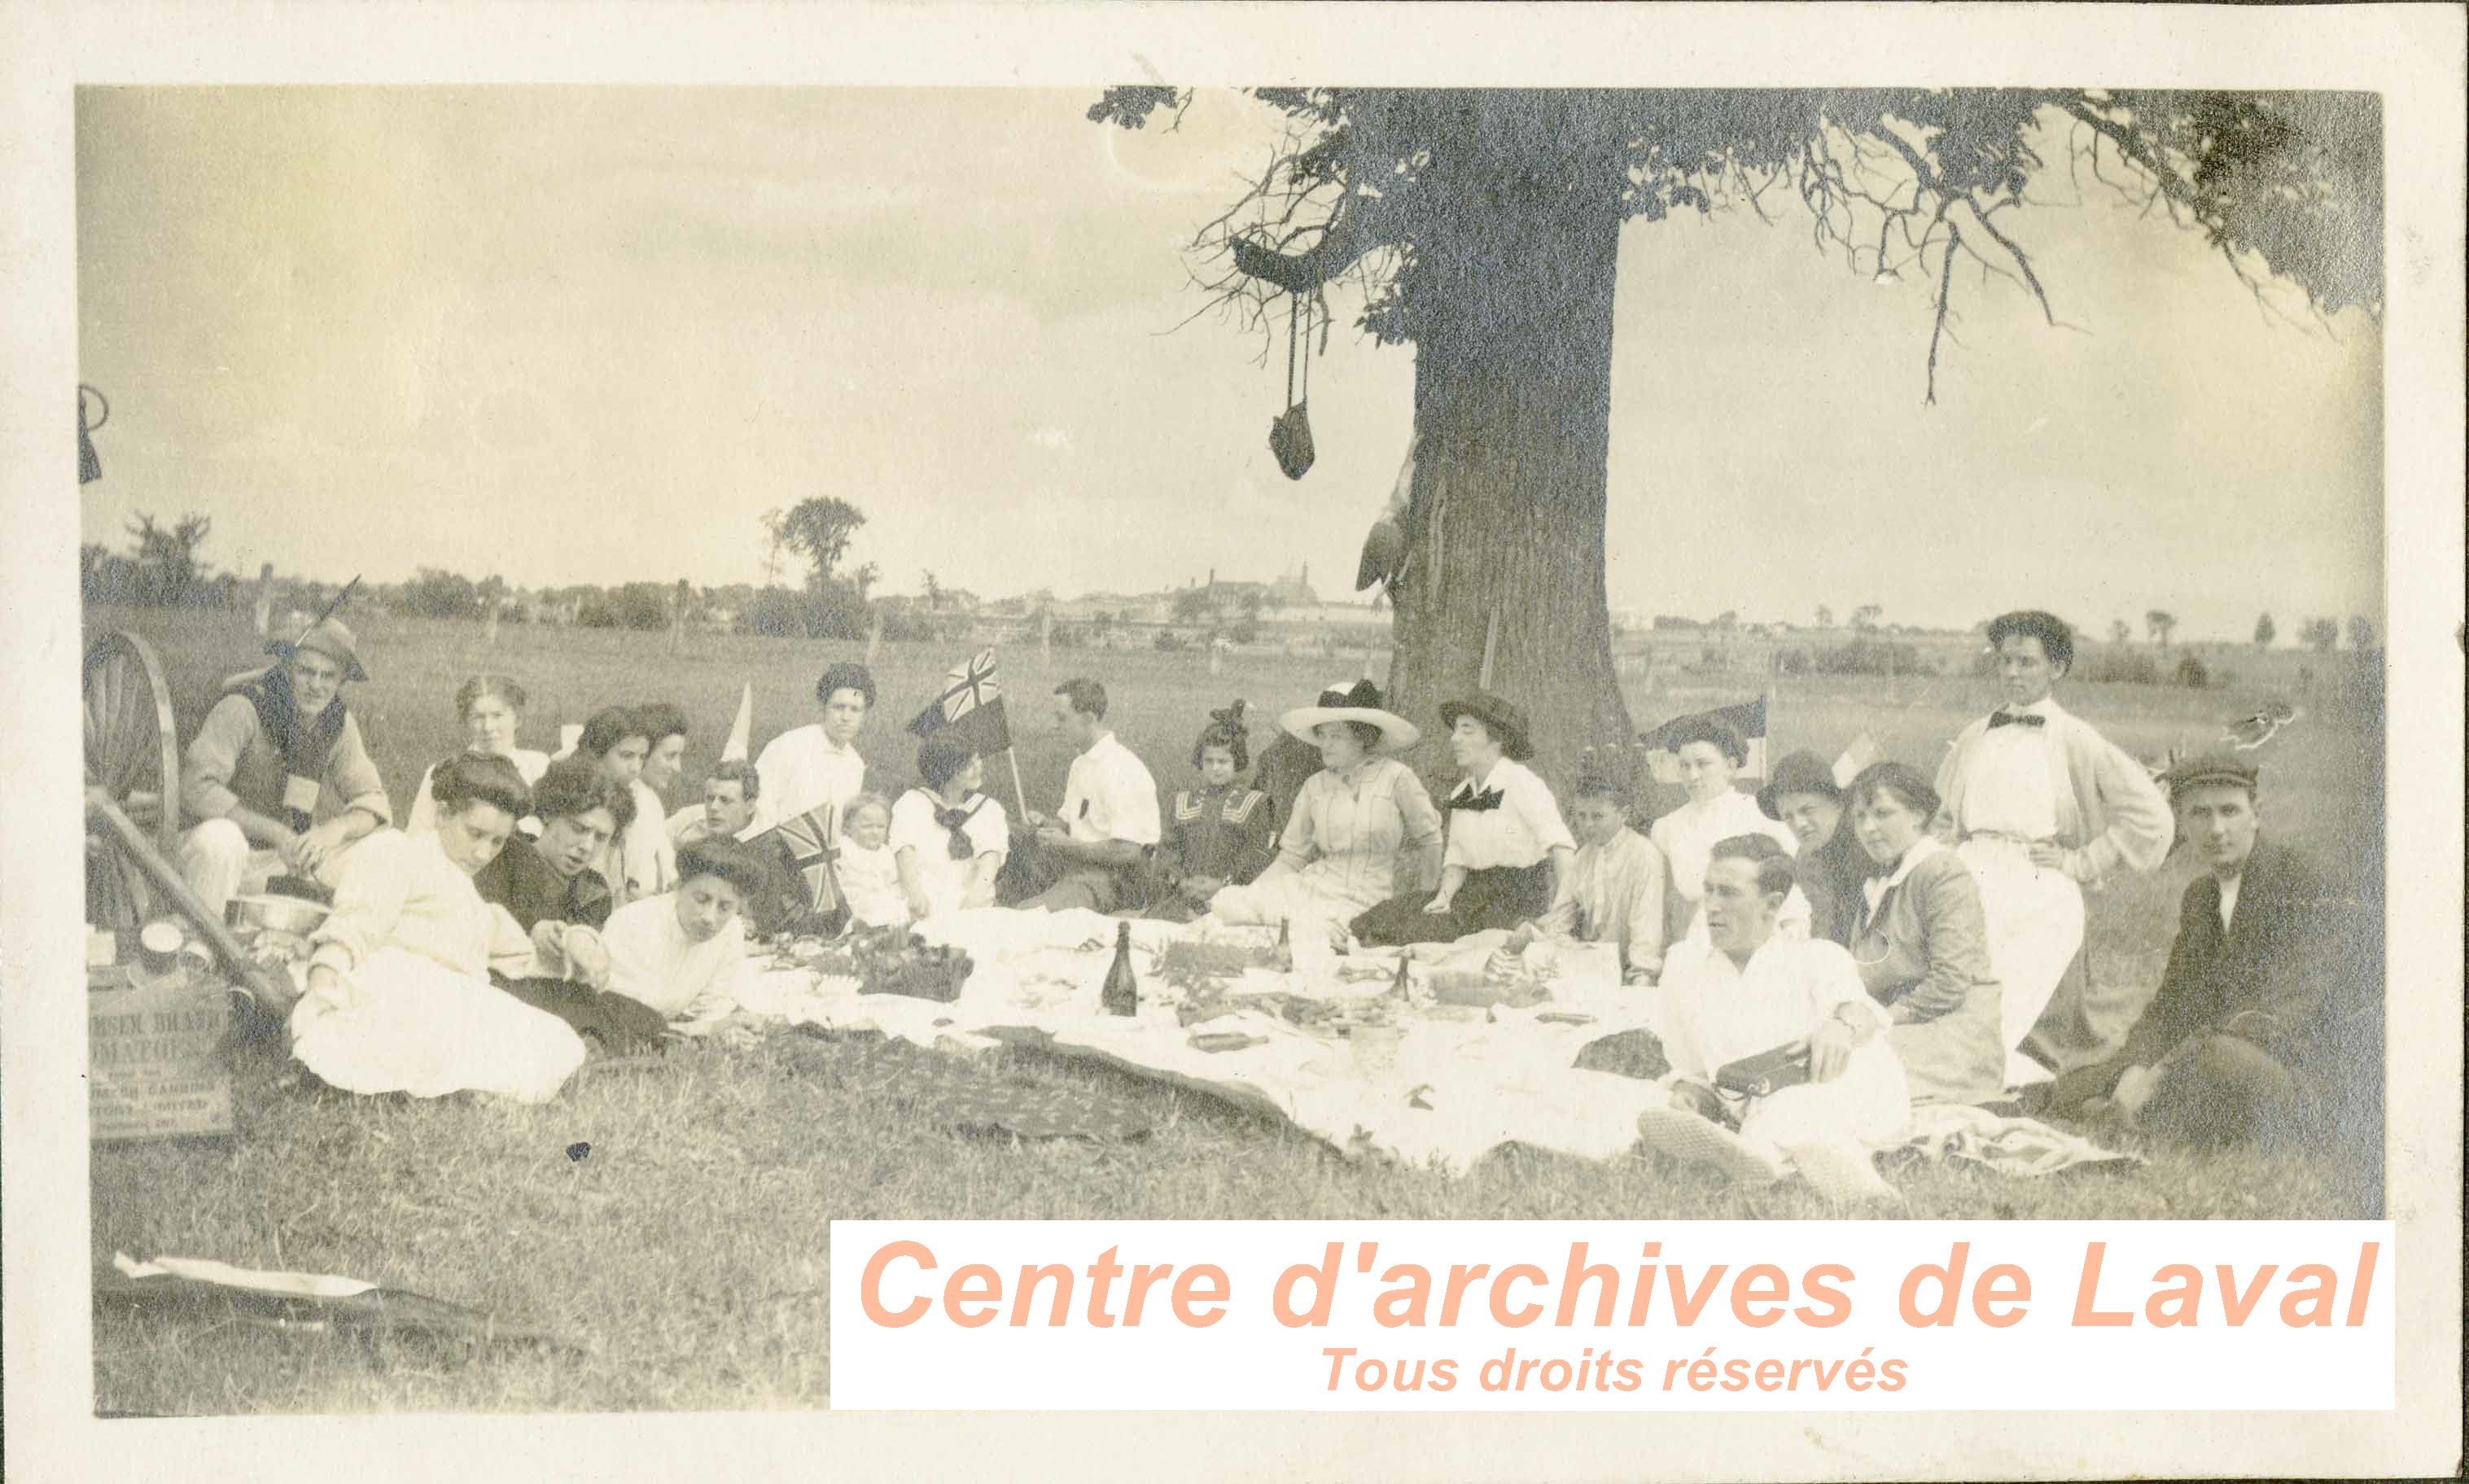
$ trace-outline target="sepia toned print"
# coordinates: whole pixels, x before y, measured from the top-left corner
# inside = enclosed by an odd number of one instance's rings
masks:
[[[1128,87],[79,86],[74,96],[86,985],[103,1078],[88,1154],[94,1416],[829,1409],[834,1219],[2237,1220],[2398,1216],[2386,960],[2387,735],[2403,688],[2387,431],[2392,102],[2375,91],[2313,88],[1226,86],[1169,65]]]
[[[181,1311],[102,1313],[97,1404],[117,1412],[306,1406],[824,1404],[819,1308],[784,1285],[751,1333],[714,1323],[823,1259],[810,1238],[830,1217],[1039,1211],[1250,1217],[1424,1209],[1545,1216],[2373,1216],[2381,1211],[2380,571],[2368,548],[2330,543],[2237,574],[2209,564],[2231,508],[2375,511],[2382,119],[2364,94],[1181,90],[1103,93],[904,93],[896,128],[843,96],[91,90],[80,99],[85,374],[119,409],[96,441],[81,573],[92,638],[143,655],[173,720],[89,678],[104,749],[183,757],[176,780],[135,770],[106,801],[153,833],[96,853],[98,933],[271,893],[318,902],[316,924],[193,968],[243,1000],[228,1073],[242,1125],[226,1147],[97,1146],[95,1246],[357,1274],[428,1253],[415,1278],[556,1334],[407,1381],[383,1345],[336,1368],[279,1333],[215,1350],[212,1402],[176,1357]],[[1708,358],[1867,381],[1875,422],[1996,459],[2023,407],[2039,459],[1988,487],[1831,486],[1860,414],[1735,381],[1719,424],[1613,380],[1722,321],[1621,312],[1729,285],[1828,320],[1842,298],[1890,306],[1870,330],[1749,329]],[[755,843],[790,893],[669,842],[750,686],[754,819],[818,822]],[[1303,788],[1248,796],[1277,856],[1246,885],[1158,850],[1260,747],[1311,747]],[[1578,898],[1571,814],[1654,855],[1670,957],[1636,974]],[[976,1078],[1087,1101],[1086,1150],[950,1113],[903,1056],[967,1056]],[[570,723],[617,799],[581,811],[473,768]],[[902,323],[960,312],[1022,315],[1020,355],[1085,384],[988,377]],[[581,917],[455,883],[512,847],[613,905]],[[2157,320],[2233,324],[2272,360],[2229,369],[2169,355],[2131,305]],[[1061,183],[993,182],[961,139],[1079,145]],[[1820,932],[1794,868],[1841,837],[1859,850]],[[1763,797],[1768,755],[1888,757]],[[1582,1110],[1507,1090],[1503,1068],[1557,1057]],[[1501,1101],[1507,1134],[1468,1144],[1421,1106]],[[1234,695],[1258,716],[1217,759],[1186,743]],[[1325,867],[1367,839],[1392,886],[1348,896]],[[1186,160],[1266,151],[1266,166],[1208,197]],[[848,434],[814,399],[908,423],[892,439]],[[902,151],[908,201],[868,199],[880,149]],[[2222,789],[2241,795],[2245,851],[2214,844]],[[2221,494],[2174,487],[2176,460],[2202,450]],[[262,1177],[247,1156],[266,1144],[323,1151]],[[1674,237],[1751,255],[1662,263]],[[1023,231],[1039,211],[1092,262]],[[2319,483],[2258,469],[2254,438]],[[1702,449],[1758,449],[1713,480]],[[582,1261],[659,1297],[577,1281]],[[407,849],[388,826],[434,793]],[[1292,709],[1348,673],[1343,705]],[[2098,369],[2047,344],[2093,337]]]

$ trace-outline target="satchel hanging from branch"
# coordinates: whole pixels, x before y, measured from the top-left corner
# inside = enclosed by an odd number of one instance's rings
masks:
[[[1287,395],[1288,406],[1273,422],[1268,444],[1288,479],[1300,480],[1311,467],[1315,454],[1307,415],[1309,353],[1303,348],[1304,313],[1302,293],[1293,294],[1290,299],[1289,358]],[[1297,359],[1302,359],[1301,391],[1298,395]]]

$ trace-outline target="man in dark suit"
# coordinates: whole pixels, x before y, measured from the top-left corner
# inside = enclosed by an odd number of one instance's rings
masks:
[[[2184,1142],[2212,1146],[2247,1140],[2316,1140],[2375,1116],[2381,1077],[2381,984],[2352,939],[2357,903],[2332,891],[2303,855],[2281,841],[2262,839],[2256,806],[2257,770],[2236,756],[2214,754],[2181,763],[2167,779],[2183,839],[2209,868],[2185,891],[2177,937],[2158,991],[2116,1055],[2062,1077],[2052,1099],[2057,1110],[2105,1114]]]

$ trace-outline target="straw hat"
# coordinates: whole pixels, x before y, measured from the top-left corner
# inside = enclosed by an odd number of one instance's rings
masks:
[[[1302,741],[1314,742],[1313,728],[1329,721],[1352,721],[1373,725],[1381,733],[1383,749],[1394,751],[1411,747],[1420,739],[1419,728],[1380,707],[1381,697],[1376,685],[1367,678],[1323,689],[1317,705],[1289,710],[1280,718],[1282,729]]]
[[[338,618],[328,617],[314,625],[297,640],[289,642],[278,640],[267,644],[267,652],[288,661],[296,650],[304,648],[325,655],[343,666],[346,680],[366,681],[368,676],[358,657],[355,638],[349,628]]]

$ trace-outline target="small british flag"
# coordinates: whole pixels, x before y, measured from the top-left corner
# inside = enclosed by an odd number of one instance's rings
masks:
[[[749,844],[772,857],[809,911],[827,914],[836,910],[840,901],[835,872],[836,844],[832,808],[828,804],[789,819],[754,837]]]
[[[988,647],[947,673],[947,690],[913,718],[906,730],[921,738],[946,727],[958,728],[981,753],[999,753],[1011,746],[1004,702],[997,679],[995,651]]]

